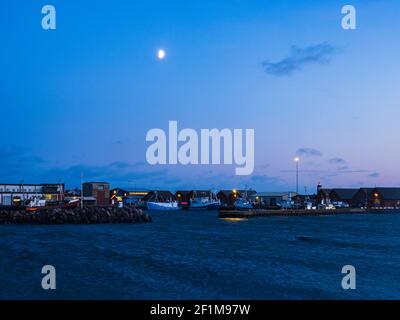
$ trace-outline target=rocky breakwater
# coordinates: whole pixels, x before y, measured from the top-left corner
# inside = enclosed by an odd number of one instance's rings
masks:
[[[30,212],[23,210],[2,210],[0,207],[0,224],[90,224],[113,223],[135,223],[152,222],[152,217],[144,213],[140,209],[130,208],[100,207],[85,207],[83,208],[73,208],[69,209],[59,208],[44,208],[37,211]]]

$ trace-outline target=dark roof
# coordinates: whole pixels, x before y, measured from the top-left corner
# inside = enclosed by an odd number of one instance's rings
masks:
[[[373,192],[375,188],[361,188],[357,191],[360,192],[364,195],[366,194],[369,195]]]
[[[149,192],[148,193],[144,198],[143,197],[144,201],[152,200],[156,200],[156,198],[161,201],[165,200],[174,199],[175,199],[175,196],[170,191],[162,190],[153,190]]]
[[[371,188],[373,187],[369,188],[361,188],[358,190],[364,191],[371,192],[376,188]]]
[[[209,190],[180,190],[176,191],[175,195],[180,194],[183,196],[188,196],[186,195],[192,196],[194,195],[198,197],[207,197],[211,195],[211,191]]]
[[[302,200],[311,199],[315,199],[316,197],[316,195],[314,194],[307,195],[301,194],[297,194],[299,195],[295,195],[294,198],[297,198]]]
[[[252,195],[257,194],[257,191],[252,189],[248,190],[240,190],[240,191],[241,194],[245,194],[247,191],[247,195]]]
[[[375,191],[381,195],[384,199],[391,200],[400,200],[400,188],[383,188],[379,187],[374,189],[374,191]]]
[[[249,196],[253,195],[257,193],[255,190],[249,189],[251,190],[237,190],[237,192],[239,195],[243,195],[247,193],[248,197]],[[231,190],[220,190],[218,193],[218,194],[221,193],[228,197],[233,193],[233,192],[232,188]]]
[[[146,189],[130,188],[122,188],[116,187],[118,188],[114,188],[110,190],[111,192],[115,191],[130,192],[148,192],[150,191]]]
[[[175,192],[175,195],[181,194],[180,195],[185,197],[190,195],[191,191],[187,190],[179,190]]]
[[[335,189],[337,188],[333,189],[332,189],[331,193],[336,193],[340,198],[345,200],[349,200],[353,199],[354,195],[360,190],[358,189],[344,189],[346,188],[340,189]]]
[[[232,192],[232,190],[221,190],[216,194],[222,194],[226,196],[226,197],[230,197],[229,196]]]
[[[333,189],[322,188],[320,189],[319,189],[318,193],[323,193],[325,197],[326,196],[330,196],[329,195],[332,190]]]

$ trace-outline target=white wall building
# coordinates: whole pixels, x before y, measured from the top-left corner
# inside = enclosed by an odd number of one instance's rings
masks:
[[[38,199],[51,200],[57,201],[58,200],[62,200],[64,196],[64,184],[24,184],[0,184],[0,205],[6,206],[22,204],[28,200]]]

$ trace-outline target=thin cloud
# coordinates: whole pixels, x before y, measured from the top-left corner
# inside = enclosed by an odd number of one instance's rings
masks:
[[[310,157],[315,156],[320,157],[322,156],[322,152],[316,149],[310,148],[301,148],[296,151],[296,155],[301,156]]]
[[[295,72],[303,69],[305,65],[317,64],[321,65],[328,64],[331,60],[332,55],[336,53],[339,50],[326,42],[317,45],[311,46],[304,48],[300,48],[293,46],[289,56],[277,62],[264,61],[262,65],[266,73],[275,76],[290,76]]]
[[[299,172],[306,173],[311,175],[326,174],[331,174],[338,175],[354,173],[356,174],[359,173],[367,173],[370,171],[361,169],[359,170],[351,170],[351,169],[339,171],[337,170],[313,170],[301,169],[303,170],[299,170]],[[285,173],[291,173],[295,171],[296,170],[280,170],[280,172]]]
[[[107,165],[99,166],[95,166],[80,164],[64,168],[53,168],[42,172],[41,174],[42,180],[48,179],[52,177],[58,177],[70,185],[76,184],[79,180],[82,173],[85,181],[96,180],[103,180],[111,183],[114,185],[126,186],[132,182],[142,183],[146,182],[151,183],[158,180],[161,181],[167,178],[167,170],[164,168],[157,170],[155,170],[149,166],[147,167],[135,164],[131,164],[123,162],[115,162]]]
[[[347,161],[342,158],[338,157],[336,157],[328,160],[329,164],[335,165],[336,166],[338,171],[345,171],[349,170],[349,165],[348,167]]]
[[[335,157],[337,158],[333,158],[329,159],[329,162],[330,164],[343,165],[347,163],[343,158]]]
[[[1,146],[0,147],[0,164],[4,164],[9,162],[13,163],[24,164],[37,164],[45,162],[42,158],[32,155],[29,154],[27,149],[14,145],[3,145]]]
[[[370,174],[366,177],[373,178],[377,178],[381,175],[377,172],[374,172]]]

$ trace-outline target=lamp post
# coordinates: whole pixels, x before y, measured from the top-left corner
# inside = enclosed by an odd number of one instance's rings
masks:
[[[81,174],[81,202],[80,204],[82,209],[83,209],[84,203],[83,188],[83,171]]]
[[[296,164],[296,193],[298,193],[298,184],[299,180],[298,177],[299,179],[298,173],[299,171],[298,170],[300,158],[299,157],[295,157],[294,160],[294,161]]]

